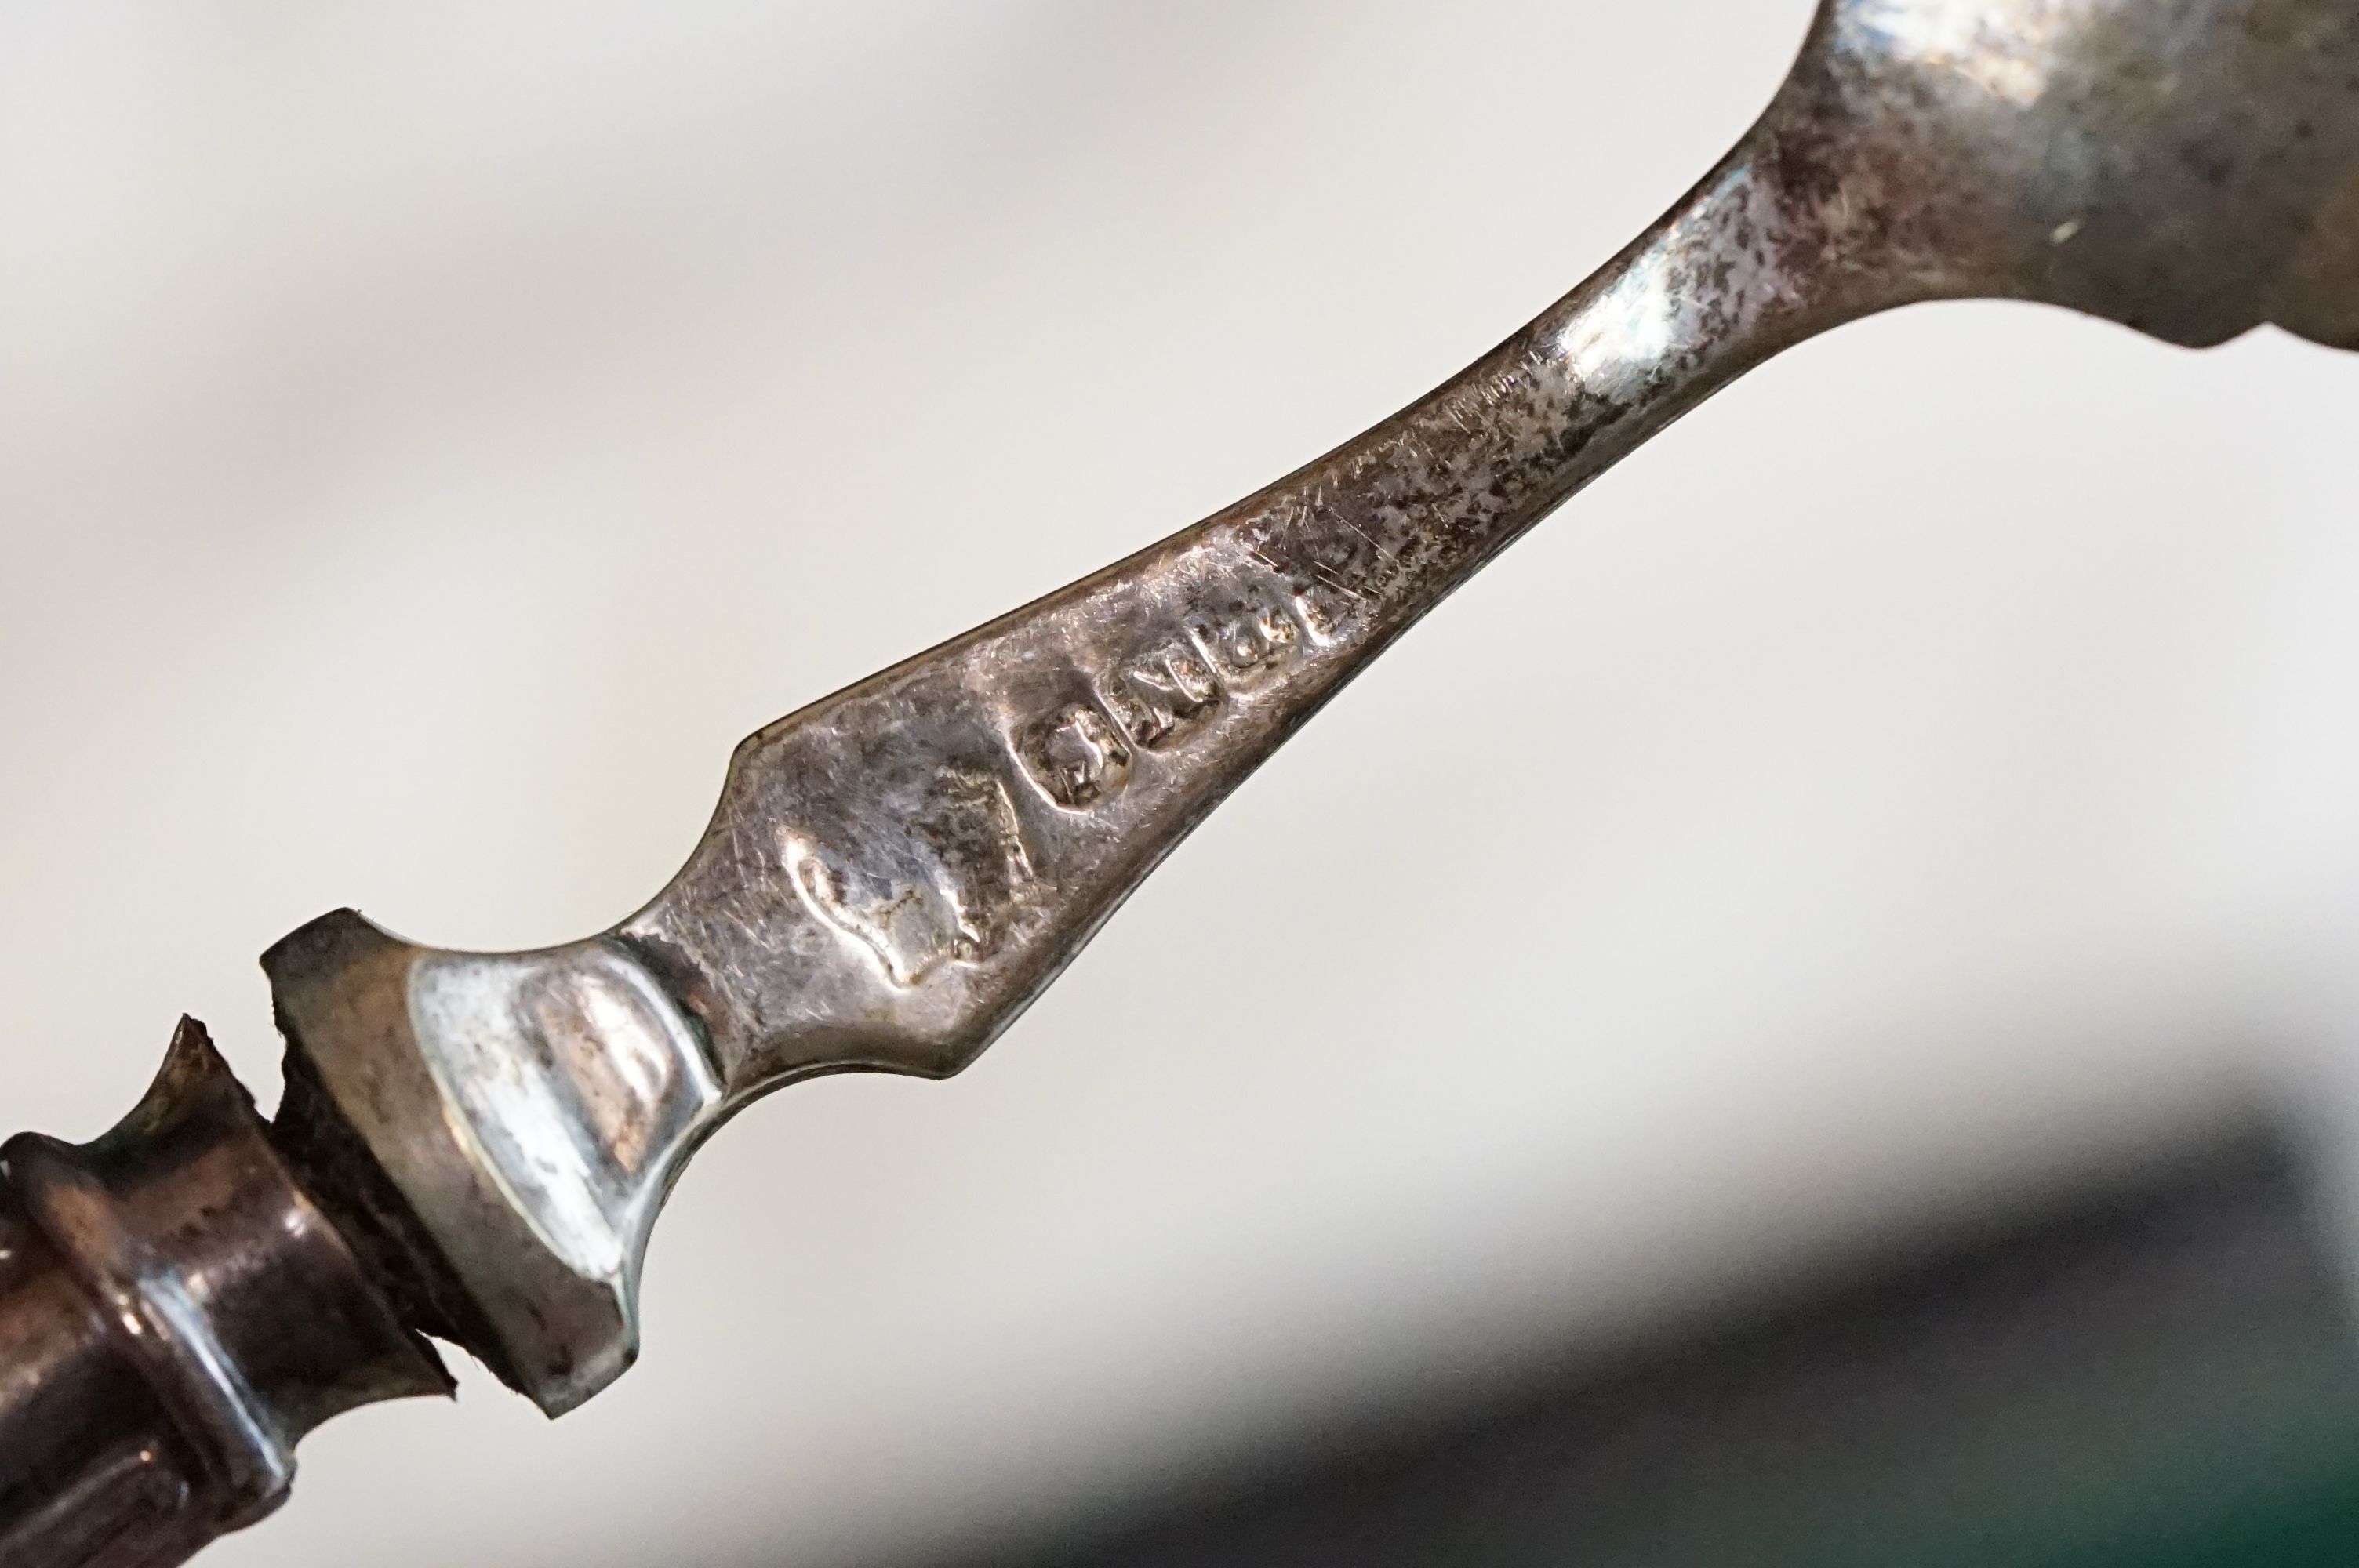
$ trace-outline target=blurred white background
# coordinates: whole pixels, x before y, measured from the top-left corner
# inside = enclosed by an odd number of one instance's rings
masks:
[[[1536,1345],[1615,1338],[1939,1217],[1973,1212],[2245,1106],[2289,1107],[2331,1153],[2359,1095],[2359,538],[2351,484],[2359,364],[2270,331],[2202,355],[2046,310],[1929,308],[1851,330],[1758,373],[1606,479],[1413,634],[1190,843],[982,1065],[950,1085],[832,1078],[766,1102],[700,1157],[656,1235],[640,1368],[557,1425],[467,1367],[462,1401],[379,1408],[313,1437],[291,1506],[206,1559],[221,1564],[850,1563],[1004,1527],[1501,1379]],[[686,856],[739,736],[807,700],[1134,549],[1279,474],[1424,391],[1600,265],[1734,140],[1784,74],[1810,0],[809,1],[683,5],[0,4],[0,856],[5,1124],[87,1138],[132,1104],[186,1009],[271,1099],[277,1045],[255,954],[295,924],[345,903],[419,940],[509,948],[574,937],[627,914]]]

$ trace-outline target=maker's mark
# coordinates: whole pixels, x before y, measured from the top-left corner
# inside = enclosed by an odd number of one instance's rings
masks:
[[[1128,785],[1142,757],[1180,751],[1209,729],[1231,701],[1266,687],[1306,651],[1332,643],[1342,624],[1321,596],[1265,582],[1236,590],[1224,604],[1201,609],[1147,635],[1131,654],[1083,674],[1086,700],[1074,700],[1011,729],[1010,746],[1024,773],[1049,800],[1068,812],[1086,812]]]

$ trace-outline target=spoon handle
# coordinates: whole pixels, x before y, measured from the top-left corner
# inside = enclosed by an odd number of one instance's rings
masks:
[[[543,953],[483,956],[416,948],[342,911],[296,933],[265,957],[293,1055],[376,1159],[425,1234],[418,1266],[483,1314],[463,1341],[551,1411],[579,1403],[629,1363],[637,1263],[658,1205],[688,1152],[735,1106],[794,1078],[849,1069],[946,1076],[972,1061],[1056,975],[1160,859],[1373,656],[1542,515],[1715,390],[1777,351],[1861,309],[1863,269],[1789,181],[1766,128],[1609,266],[1438,392],[1267,489],[1110,568],[779,720],[741,745],[710,828],[678,877],[647,908],[603,936]]]
[[[678,880],[619,933],[651,959],[703,1022],[732,1097],[813,1071],[854,1066],[943,1076],[970,1062],[1189,829],[1396,636],[1560,503],[1734,375],[1788,341],[1807,317],[1808,287],[1777,262],[1777,207],[1751,162],[1736,162],[1595,278],[1426,399],[1252,497],[1109,568],[778,721],[741,748],[710,831]]]

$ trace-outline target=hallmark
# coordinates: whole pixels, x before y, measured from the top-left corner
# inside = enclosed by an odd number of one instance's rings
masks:
[[[1055,803],[1069,809],[1085,809],[1127,783],[1133,756],[1117,723],[1089,703],[1071,706],[1029,726],[1016,736],[1016,751],[1027,774]]]
[[[804,834],[789,831],[781,837],[790,880],[809,910],[827,925],[867,947],[897,987],[910,988],[949,961],[981,962],[992,957],[1037,888],[1037,873],[1006,785],[980,767],[951,767],[930,786],[892,866],[851,863]]]
[[[1180,636],[1124,666],[1099,687],[1097,696],[1132,742],[1149,751],[1171,745],[1194,728],[1194,722],[1208,714],[1221,698],[1222,690],[1206,658],[1193,642]]]
[[[1283,609],[1251,608],[1235,614],[1190,627],[1195,640],[1217,672],[1222,685],[1231,691],[1249,690],[1262,684],[1295,650],[1304,634],[1301,627]]]
[[[1306,646],[1332,642],[1335,620],[1298,593],[1245,602],[1219,614],[1200,613],[1089,683],[1090,697],[1016,729],[1012,750],[1029,778],[1054,804],[1069,811],[1088,810],[1128,784],[1139,756],[1180,748],[1207,725],[1231,698],[1261,687]]]

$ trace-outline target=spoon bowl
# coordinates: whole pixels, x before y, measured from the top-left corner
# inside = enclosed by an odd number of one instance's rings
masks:
[[[1818,226],[1888,304],[1923,297],[1995,297],[2043,301],[2113,319],[2179,344],[2208,347],[2270,321],[2335,346],[2359,347],[2359,7],[2344,0],[1833,0],[1821,7],[1798,67],[1747,146],[1771,162],[1805,229]]]

